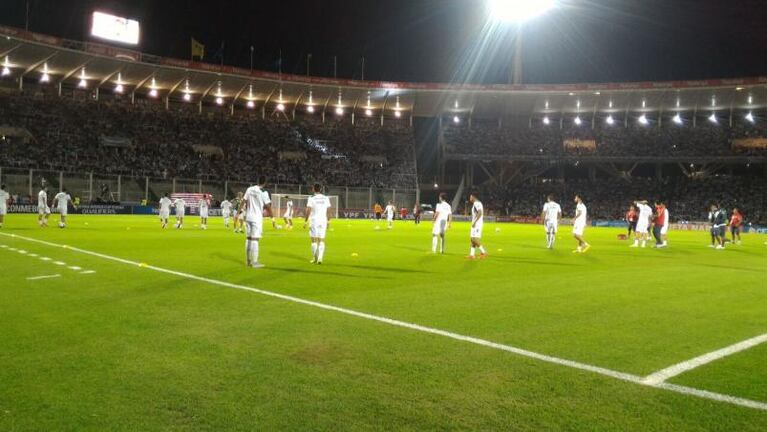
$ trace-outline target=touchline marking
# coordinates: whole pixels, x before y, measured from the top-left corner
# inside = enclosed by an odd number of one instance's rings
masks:
[[[45,275],[33,277],[27,277],[26,279],[31,281],[34,280],[39,280],[43,279],[56,278],[62,276],[59,274],[55,274],[51,275]]]
[[[707,353],[702,355],[658,371],[647,376],[642,380],[649,385],[657,385],[663,383],[669,379],[688,371],[728,356],[754,347],[767,341],[767,334],[763,334],[758,336],[745,340],[721,349]]]
[[[199,276],[154,266],[79,248],[68,246],[69,250],[108,260],[202,282],[234,289],[247,291],[325,310],[331,311],[421,332],[508,352],[532,359],[598,374],[620,380],[644,386],[661,389],[678,393],[759,410],[767,411],[767,403],[709,391],[664,382],[656,383],[646,382],[644,377],[543,354],[512,346],[421,325],[370,314],[278,293]],[[0,235],[59,248],[64,246],[59,244],[12,234],[0,233]]]

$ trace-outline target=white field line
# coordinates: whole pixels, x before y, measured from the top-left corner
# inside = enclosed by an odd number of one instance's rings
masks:
[[[688,371],[712,362],[767,342],[767,333],[751,338],[718,350],[710,352],[686,361],[671,366],[648,375],[642,380],[649,385],[657,385],[663,383],[669,379]]]
[[[167,269],[87,250],[7,233],[0,233],[0,236],[10,237],[54,247],[62,247],[72,251],[158,272],[229,288],[247,291],[292,302],[399,327],[508,352],[532,359],[585,371],[640,385],[667,390],[678,393],[755,409],[767,411],[767,403],[709,391],[667,383],[652,384],[644,381],[644,377],[543,354],[512,346],[412,323],[397,320],[313,301],[273,292]]]
[[[61,276],[60,274],[54,274],[52,275],[44,275],[33,277],[27,277],[26,279],[31,281],[38,280],[53,278],[57,278]]]

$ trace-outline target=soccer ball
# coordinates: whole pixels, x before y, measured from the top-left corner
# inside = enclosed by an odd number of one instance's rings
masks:
[[[276,225],[276,229],[280,230],[284,228],[283,227],[282,225]]]
[[[59,222],[58,224],[59,228],[64,228],[65,226],[66,225],[62,222]]]
[[[496,233],[500,233],[501,231],[501,229],[497,227],[496,226],[495,231]]]

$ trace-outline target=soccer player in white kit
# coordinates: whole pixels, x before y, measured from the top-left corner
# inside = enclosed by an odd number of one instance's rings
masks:
[[[480,253],[480,259],[484,259],[488,256],[481,242],[484,218],[484,208],[482,203],[478,199],[478,192],[472,192],[469,197],[469,200],[472,205],[471,211],[472,217],[470,236],[471,246],[469,255],[467,258],[472,260],[476,258],[476,250],[478,249]]]
[[[396,208],[391,200],[390,202],[389,200],[388,204],[385,209],[385,212],[387,220],[387,226],[390,231],[393,227],[393,222],[396,211]]]
[[[583,238],[587,221],[587,209],[580,196],[576,195],[575,197],[576,209],[573,225],[573,235],[577,242],[577,248],[572,252],[577,253],[584,253],[590,249],[590,245]]]
[[[283,217],[288,230],[293,229],[293,218],[294,204],[292,200],[291,200],[289,196],[283,196],[286,201],[286,208]]]
[[[183,226],[183,218],[184,220],[186,202],[182,198],[178,198],[173,201],[173,206],[175,209],[176,223],[175,228],[180,230]]]
[[[209,210],[210,200],[210,196],[204,193],[202,198],[199,202],[199,210],[201,221],[200,227],[203,231],[207,229],[207,225]]]
[[[547,195],[547,202],[544,204],[541,216],[546,234],[547,240],[547,249],[553,249],[558,228],[558,224],[562,216],[561,206],[554,201],[553,195]]]
[[[62,189],[62,191],[55,195],[53,202],[53,206],[57,208],[60,216],[60,220],[58,226],[61,228],[65,228],[66,224],[66,219],[68,212],[68,204],[72,202],[71,196],[67,193],[66,189]]]
[[[0,227],[1,229],[4,223],[4,219],[7,212],[7,205],[10,199],[10,195],[6,190],[6,185],[2,184],[0,187]]]
[[[162,230],[163,228],[164,230],[167,226],[170,212],[170,208],[172,204],[167,192],[163,196],[159,201],[159,216],[161,223]]]
[[[651,223],[653,212],[652,208],[648,205],[646,200],[641,201],[636,201],[635,204],[638,210],[638,216],[635,241],[630,247],[636,248],[640,246],[640,240],[641,242],[641,247],[645,249],[649,234],[649,228]]]
[[[224,222],[225,228],[229,228],[229,221],[231,216],[232,204],[231,202],[225,199],[225,200],[220,203],[220,204],[222,215]]]
[[[313,196],[307,200],[305,219],[305,225],[308,224],[310,233],[311,243],[311,248],[313,257],[310,263],[322,264],[325,250],[325,238],[327,229],[331,218],[330,214],[331,204],[328,197],[321,193],[322,187],[318,183],[313,185]]]
[[[246,235],[246,266],[253,268],[262,268],[265,266],[259,262],[259,244],[263,231],[263,217],[265,211],[271,216],[271,201],[268,194],[263,188],[266,183],[266,177],[260,176],[257,184],[248,188],[244,194],[241,206],[241,210],[244,215],[244,220]]]
[[[43,188],[39,191],[38,196],[38,222],[41,227],[47,227],[48,225],[47,221],[50,214],[50,208],[48,205],[47,186],[43,186]]]
[[[447,197],[447,193],[440,193],[439,198],[439,202],[436,206],[433,218],[433,228],[432,233],[433,237],[432,242],[432,253],[437,253],[438,244],[440,247],[440,253],[444,254],[445,250],[445,238],[446,230],[450,227],[450,223],[452,220],[452,210],[450,204],[446,203]]]

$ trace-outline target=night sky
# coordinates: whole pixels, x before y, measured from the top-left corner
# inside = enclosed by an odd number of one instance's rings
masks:
[[[141,20],[143,52],[188,59],[191,35],[206,44],[207,61],[219,62],[212,57],[224,42],[224,63],[248,68],[250,47],[254,47],[256,69],[277,70],[280,49],[283,57],[283,72],[306,73],[306,55],[312,53],[312,75],[333,76],[333,56],[338,55],[338,77],[361,78],[361,56],[366,57],[365,78],[373,80],[501,83],[507,81],[514,35],[513,29],[483,30],[488,20],[482,0],[304,0],[260,1],[150,0],[123,1],[105,0],[30,0],[30,30],[78,40],[87,39],[87,17],[94,8]],[[559,8],[525,25],[524,31],[524,82],[529,83],[603,82],[741,77],[767,74],[767,2],[755,0],[604,0],[561,0]],[[0,4],[0,23],[24,28],[26,0],[3,0]]]

